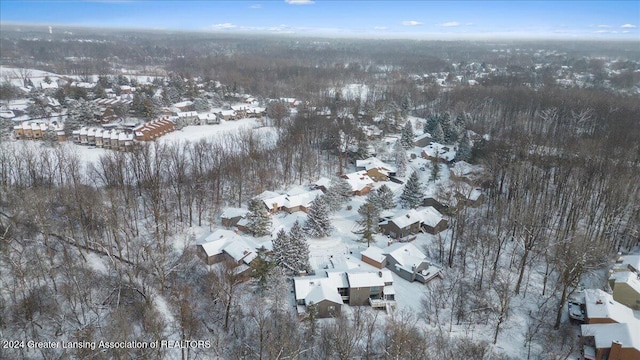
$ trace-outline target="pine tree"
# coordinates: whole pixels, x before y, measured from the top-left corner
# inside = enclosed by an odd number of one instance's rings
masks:
[[[262,246],[256,250],[257,257],[251,262],[250,266],[252,269],[252,275],[257,281],[260,292],[264,292],[266,290],[268,283],[268,279],[273,268],[274,264],[269,258],[267,254],[267,249]]]
[[[414,171],[410,176],[405,185],[402,193],[400,197],[400,202],[404,208],[416,208],[421,204],[423,195],[423,191],[417,174]]]
[[[331,229],[331,224],[329,218],[329,208],[323,196],[318,196],[311,204],[307,216],[307,220],[304,227],[308,235],[315,237],[324,237],[328,235]]]
[[[464,161],[468,161],[471,157],[472,145],[466,131],[464,131],[462,138],[459,143],[458,149],[456,155],[456,159]]]
[[[434,160],[432,160],[432,164],[431,171],[430,180],[435,182],[437,180],[440,178],[440,172],[439,159],[436,155],[436,159]]]
[[[402,145],[398,141],[395,147],[395,151],[394,156],[395,154],[396,176],[402,177],[406,176],[406,172],[408,161],[408,159],[406,155],[406,151]]]
[[[432,133],[431,133],[433,141],[439,143],[443,143],[444,141],[444,132],[442,127],[440,123],[437,123]]]
[[[328,206],[331,211],[336,211],[340,209],[342,205],[349,201],[353,193],[351,186],[345,179],[341,178],[333,178],[330,185],[329,189],[327,189],[326,197],[326,201]]]
[[[367,201],[358,209],[358,213],[360,214],[361,218],[356,222],[360,227],[357,233],[362,235],[362,241],[367,243],[368,247],[373,240],[373,236],[377,231],[380,212],[378,208],[374,203]]]
[[[291,263],[296,271],[304,271],[310,269],[309,258],[310,253],[304,230],[298,221],[296,220],[291,229],[289,233],[289,236],[291,244],[291,256],[292,260]]]
[[[280,229],[276,237],[273,241],[272,248],[274,260],[275,265],[280,267],[284,269],[288,272],[293,272],[295,268],[291,265],[289,257],[291,244],[291,241],[289,236],[284,229]]]
[[[411,123],[411,121],[407,121],[404,126],[401,135],[400,142],[403,148],[408,149],[413,148],[414,144],[413,139],[414,139],[414,135],[413,126]]]
[[[197,112],[206,112],[210,110],[211,106],[206,98],[202,97],[197,97],[193,102],[194,107]]]
[[[248,204],[249,213],[247,214],[248,228],[254,236],[264,236],[269,234],[271,225],[271,219],[266,209],[263,205],[260,200],[255,199],[251,199]]]
[[[448,113],[445,113],[440,123],[443,131],[444,136],[443,139],[444,143],[450,144],[455,142],[458,140],[459,136],[458,130],[456,126],[451,119]]]
[[[440,120],[438,115],[431,115],[426,121],[423,129],[425,133],[428,133],[432,135],[432,137],[437,124],[439,124]]]
[[[395,208],[394,195],[390,188],[384,183],[376,192],[380,207],[383,210],[387,210]]]

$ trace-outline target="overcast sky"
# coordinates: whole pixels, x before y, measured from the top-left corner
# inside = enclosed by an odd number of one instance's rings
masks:
[[[350,37],[445,39],[472,38],[562,38],[640,39],[640,0],[608,1],[410,1],[273,0],[269,1],[132,1],[122,0],[68,1],[32,1],[0,0],[0,20],[4,23],[26,23],[48,25],[68,25],[201,31],[282,33]]]

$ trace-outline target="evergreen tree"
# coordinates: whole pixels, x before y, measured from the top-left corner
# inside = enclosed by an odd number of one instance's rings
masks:
[[[73,102],[70,106],[64,126],[64,131],[68,138],[72,135],[72,131],[80,128],[84,126],[96,125],[99,122],[96,120],[95,113],[98,107],[93,102],[80,99]]]
[[[407,154],[406,156],[406,151],[402,145],[398,141],[395,147],[395,151],[394,156],[395,154],[396,175],[400,177],[406,176],[406,172],[408,161]]]
[[[408,149],[413,148],[414,146],[414,135],[413,126],[410,121],[407,121],[404,126],[401,135],[400,142],[403,148]]]
[[[436,125],[440,123],[439,116],[437,115],[431,115],[427,120],[424,126],[424,132],[427,133],[431,134],[433,137],[433,132],[435,131]]]
[[[436,159],[434,160],[432,160],[432,165],[431,169],[430,180],[435,182],[437,180],[440,178],[440,168],[439,159],[436,155]]]
[[[376,192],[379,203],[380,209],[387,210],[395,208],[394,195],[390,188],[384,183]]]
[[[456,155],[456,159],[464,161],[468,161],[471,157],[472,145],[466,131],[464,131],[462,138],[459,143],[458,149]]]
[[[296,220],[289,233],[289,236],[291,244],[291,264],[296,271],[305,271],[310,269],[309,258],[310,253],[304,230],[298,221]]]
[[[360,214],[361,218],[356,222],[360,227],[357,233],[362,235],[362,241],[367,243],[368,247],[373,240],[373,235],[377,233],[380,211],[378,207],[373,203],[367,200],[358,210],[359,215]]]
[[[202,97],[199,97],[194,100],[193,104],[196,112],[206,112],[210,110],[211,106],[206,98]]]
[[[251,199],[248,204],[248,208],[249,212],[247,215],[247,219],[248,223],[247,225],[248,229],[252,232],[253,236],[264,236],[269,234],[271,225],[271,219],[266,209],[263,205],[260,200],[255,199]]]
[[[351,197],[353,193],[351,186],[345,179],[341,178],[333,178],[330,185],[329,189],[327,189],[326,197],[326,201],[328,206],[331,211],[336,211],[340,209],[342,205],[346,203]]]
[[[454,125],[456,129],[457,133],[459,137],[463,135],[463,133],[466,129],[466,125],[467,119],[465,114],[464,113],[459,113],[454,121]]]
[[[284,269],[288,272],[293,272],[294,270],[293,266],[291,266],[290,261],[288,257],[290,253],[291,242],[289,236],[284,229],[280,229],[272,243],[272,248],[274,260],[275,265],[280,267]]]
[[[459,139],[459,134],[458,130],[456,126],[451,119],[448,113],[445,113],[440,123],[443,131],[444,137],[443,136],[444,143],[450,144],[455,142]]]
[[[268,258],[267,251],[263,246],[256,250],[257,256],[251,263],[250,266],[252,269],[252,276],[257,280],[258,284],[259,291],[262,292],[267,288],[269,276],[275,264]]]
[[[423,195],[423,191],[417,174],[414,171],[410,176],[405,185],[402,193],[400,197],[401,205],[405,208],[416,208],[421,204]]]
[[[437,123],[433,132],[431,133],[433,141],[438,143],[442,143],[445,141],[444,138],[444,132],[442,127],[440,123]]]
[[[305,225],[305,230],[308,235],[315,237],[324,237],[328,235],[331,229],[331,225],[329,217],[329,208],[323,196],[318,196],[311,204],[307,215],[307,219]]]

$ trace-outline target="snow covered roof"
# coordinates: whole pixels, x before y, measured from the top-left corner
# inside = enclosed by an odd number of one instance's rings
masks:
[[[322,177],[314,183],[315,186],[319,187],[323,186],[322,187],[328,188],[331,182],[331,180],[330,179],[326,177]]]
[[[631,309],[615,301],[611,295],[599,289],[585,289],[584,292],[585,298],[586,312],[588,319],[610,319],[618,323],[622,323],[634,318],[634,314]]]
[[[333,302],[339,304],[343,303],[341,295],[338,293],[337,288],[334,288],[325,284],[325,282],[320,282],[318,285],[310,287],[310,291],[305,298],[305,304],[309,305],[320,302],[325,300]]]
[[[433,142],[427,146],[422,149],[423,153],[429,157],[434,158],[438,157],[439,158],[449,162],[455,159],[456,153],[452,146],[440,144],[435,142]]]
[[[232,231],[221,229],[219,229],[201,238],[198,242],[205,252],[208,257],[221,254],[222,252],[226,253],[238,262],[242,261],[247,264],[254,260],[257,256],[255,250],[258,245],[248,241]]]
[[[240,208],[236,208],[230,207],[224,209],[221,215],[221,218],[226,218],[228,219],[238,217],[244,217],[249,211],[248,209]]]
[[[630,319],[628,323],[602,324],[587,324],[581,325],[581,331],[583,337],[593,336],[595,338],[596,348],[610,348],[613,342],[617,342],[621,344],[623,348],[634,348],[640,351],[640,328],[640,321],[636,319]]]
[[[356,160],[356,168],[362,170],[369,170],[375,168],[382,169],[382,170],[386,169],[386,172],[395,172],[395,167],[386,163],[375,157],[370,157],[363,160]]]
[[[184,101],[182,102],[175,103],[171,106],[173,106],[178,108],[185,107],[192,105],[194,103],[191,101]]]
[[[14,112],[11,110],[0,110],[0,118],[11,119],[9,118],[14,118],[15,116]]]
[[[341,304],[343,303],[342,298],[338,292],[338,288],[335,283],[336,278],[335,276],[331,278],[320,275],[313,276],[299,277],[294,278],[294,287],[296,300],[304,300],[307,305],[320,302],[326,300]]]
[[[318,196],[324,193],[320,190],[313,190],[302,193],[294,195],[287,195],[285,194],[263,199],[263,202],[267,208],[273,210],[277,207],[284,207],[289,209],[300,206],[309,207],[312,201]]]
[[[484,171],[483,167],[478,165],[473,165],[468,163],[464,161],[458,161],[451,167],[450,171],[456,176],[459,177],[470,176],[480,174]]]
[[[394,223],[397,226],[402,229],[410,226],[416,223],[425,224],[431,227],[435,227],[439,222],[443,220],[442,214],[432,207],[430,206],[423,209],[419,210],[412,209],[402,212],[398,215],[387,220],[381,223],[382,224],[390,222]]]
[[[385,285],[382,276],[382,272],[377,273],[375,272],[348,272],[346,273],[349,284],[351,288],[372,287],[382,287]]]
[[[640,254],[634,254],[632,255],[623,255],[619,256],[614,267],[614,271],[624,271],[628,270],[630,265],[636,272],[640,272]]]
[[[222,250],[233,258],[237,262],[242,261],[247,264],[254,260],[257,256],[253,249],[241,239],[237,239],[239,240],[232,241],[222,248]]]
[[[615,272],[611,275],[610,280],[613,280],[616,284],[621,283],[625,283],[634,290],[638,294],[640,294],[640,280],[639,275],[633,272],[629,271],[623,271],[621,272]]]
[[[184,112],[177,112],[176,114],[178,118],[195,117],[199,116],[198,115],[196,111],[188,111]]]
[[[361,255],[365,256],[375,261],[380,263],[385,260],[385,256],[382,249],[378,247],[374,246],[371,246],[361,252]]]
[[[383,253],[387,254],[395,259],[398,264],[403,267],[408,268],[420,265],[424,260],[426,256],[414,245],[411,243],[395,243],[383,249]]]
[[[358,191],[362,190],[368,186],[374,184],[374,181],[367,175],[366,171],[352,172],[354,173],[344,174],[343,176],[347,181],[350,185],[353,191]]]

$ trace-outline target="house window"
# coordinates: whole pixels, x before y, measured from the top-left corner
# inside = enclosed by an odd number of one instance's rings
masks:
[[[370,292],[380,292],[380,287],[371,287],[370,290]]]

